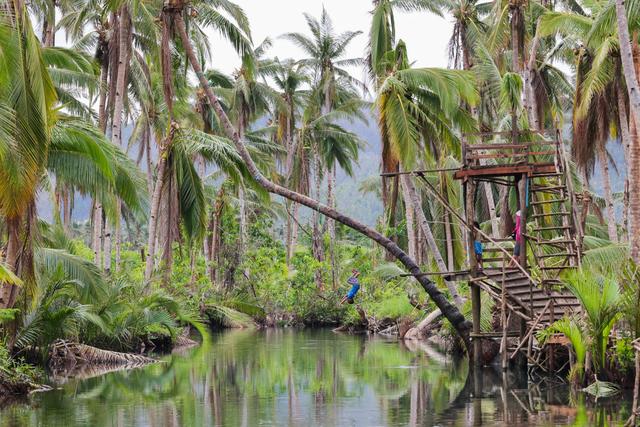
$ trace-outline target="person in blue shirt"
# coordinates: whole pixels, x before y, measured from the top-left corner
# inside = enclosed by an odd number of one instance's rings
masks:
[[[354,299],[360,288],[360,284],[358,280],[358,277],[360,273],[357,269],[352,269],[352,276],[346,281],[352,286],[348,293],[344,296],[340,302],[341,306],[346,300],[350,304],[354,304]]]

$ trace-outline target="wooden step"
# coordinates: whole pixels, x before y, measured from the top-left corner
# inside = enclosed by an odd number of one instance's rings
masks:
[[[569,226],[551,226],[549,227],[538,227],[533,229],[533,231],[538,232],[542,231],[559,230],[568,230],[572,228]]]
[[[530,215],[529,218],[540,218],[544,217],[561,216],[567,216],[571,215],[567,212],[549,212],[551,213],[536,214]]]
[[[533,205],[549,204],[550,203],[564,202],[568,200],[565,198],[561,199],[552,199],[537,201],[531,201],[530,204]]]
[[[566,186],[562,185],[558,185],[556,186],[533,186],[530,191],[533,192],[556,192],[560,190],[565,190]]]
[[[564,239],[559,239],[557,240],[538,240],[536,243],[540,245],[556,245],[570,243],[574,243],[574,240]]]
[[[541,270],[562,270],[570,268],[572,268],[573,267],[567,265],[565,266],[544,266],[538,268]]]
[[[537,258],[544,258],[563,257],[575,257],[578,255],[574,253],[554,253],[552,254],[546,254],[537,256]]]
[[[564,176],[564,173],[543,173],[541,174],[536,174],[532,175],[532,179],[538,178],[549,177],[559,177]]]

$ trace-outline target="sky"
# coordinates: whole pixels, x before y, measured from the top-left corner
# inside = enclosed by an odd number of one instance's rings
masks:
[[[364,33],[353,40],[348,51],[349,57],[363,57],[368,36],[368,31],[371,17],[369,13],[373,6],[371,0],[234,0],[245,10],[250,22],[254,44],[258,44],[267,37],[271,37],[274,43],[268,56],[297,59],[303,57],[301,50],[287,40],[277,38],[282,34],[288,32],[300,32],[309,34],[303,13],[308,13],[319,18],[323,5],[331,16],[336,32],[353,31],[358,30]],[[404,40],[408,47],[409,58],[416,66],[433,67],[447,67],[447,44],[453,28],[451,16],[443,18],[424,12],[403,13],[395,12],[397,38]],[[213,51],[212,66],[225,72],[230,72],[239,67],[239,59],[230,45],[217,34],[210,31],[209,35]]]

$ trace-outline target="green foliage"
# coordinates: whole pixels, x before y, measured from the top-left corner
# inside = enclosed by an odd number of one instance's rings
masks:
[[[615,359],[618,365],[618,367],[622,372],[623,374],[630,372],[633,368],[635,357],[635,350],[633,346],[632,340],[629,338],[622,338],[615,341],[614,351]]]
[[[11,356],[4,342],[0,342],[0,379],[10,382],[36,383],[42,380],[45,374],[39,369],[30,364],[26,363],[21,359],[18,359]]]
[[[587,347],[587,338],[581,327],[575,319],[570,319],[565,317],[555,322],[545,329],[539,332],[537,337],[540,342],[544,343],[552,333],[560,333],[566,336],[571,343],[572,349],[576,357],[576,360],[571,369],[569,376],[570,380],[581,383],[583,379]]]
[[[584,270],[569,273],[565,278],[567,287],[579,300],[586,315],[586,326],[591,345],[595,365],[597,369],[604,369],[606,360],[606,350],[609,334],[615,322],[619,317],[619,311],[621,299],[621,293],[618,283],[614,278],[600,276]]]

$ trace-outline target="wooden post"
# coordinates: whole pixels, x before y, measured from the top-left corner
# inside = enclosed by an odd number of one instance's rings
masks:
[[[640,389],[640,353],[636,349],[635,356],[635,367],[636,373],[634,383],[634,387],[632,409],[632,421],[631,425],[635,425],[638,409],[638,401]]]
[[[502,268],[501,293],[501,316],[502,330],[501,353],[501,362],[503,371],[508,368],[507,351],[508,353],[507,342],[507,335],[508,325],[507,312],[506,293],[505,280],[506,276],[505,269],[506,258],[503,253]]]
[[[481,331],[480,325],[481,317],[481,301],[480,288],[475,283],[471,285],[472,319],[472,331],[474,335],[472,339],[473,343],[473,364],[480,367],[482,349],[481,340],[478,336]],[[472,225],[475,219],[475,197],[477,184],[471,179],[464,182],[465,209],[467,223]],[[468,230],[468,245],[467,249],[470,269],[470,276],[473,278],[478,276],[478,269],[474,246],[474,232],[472,226]]]
[[[519,189],[518,193],[519,199],[518,203],[520,211],[521,217],[521,226],[520,257],[519,261],[523,269],[527,269],[526,244],[526,240],[525,233],[526,235],[527,215],[527,209],[526,202],[527,204],[528,182],[528,174],[522,174],[521,178],[518,184],[519,185]]]

